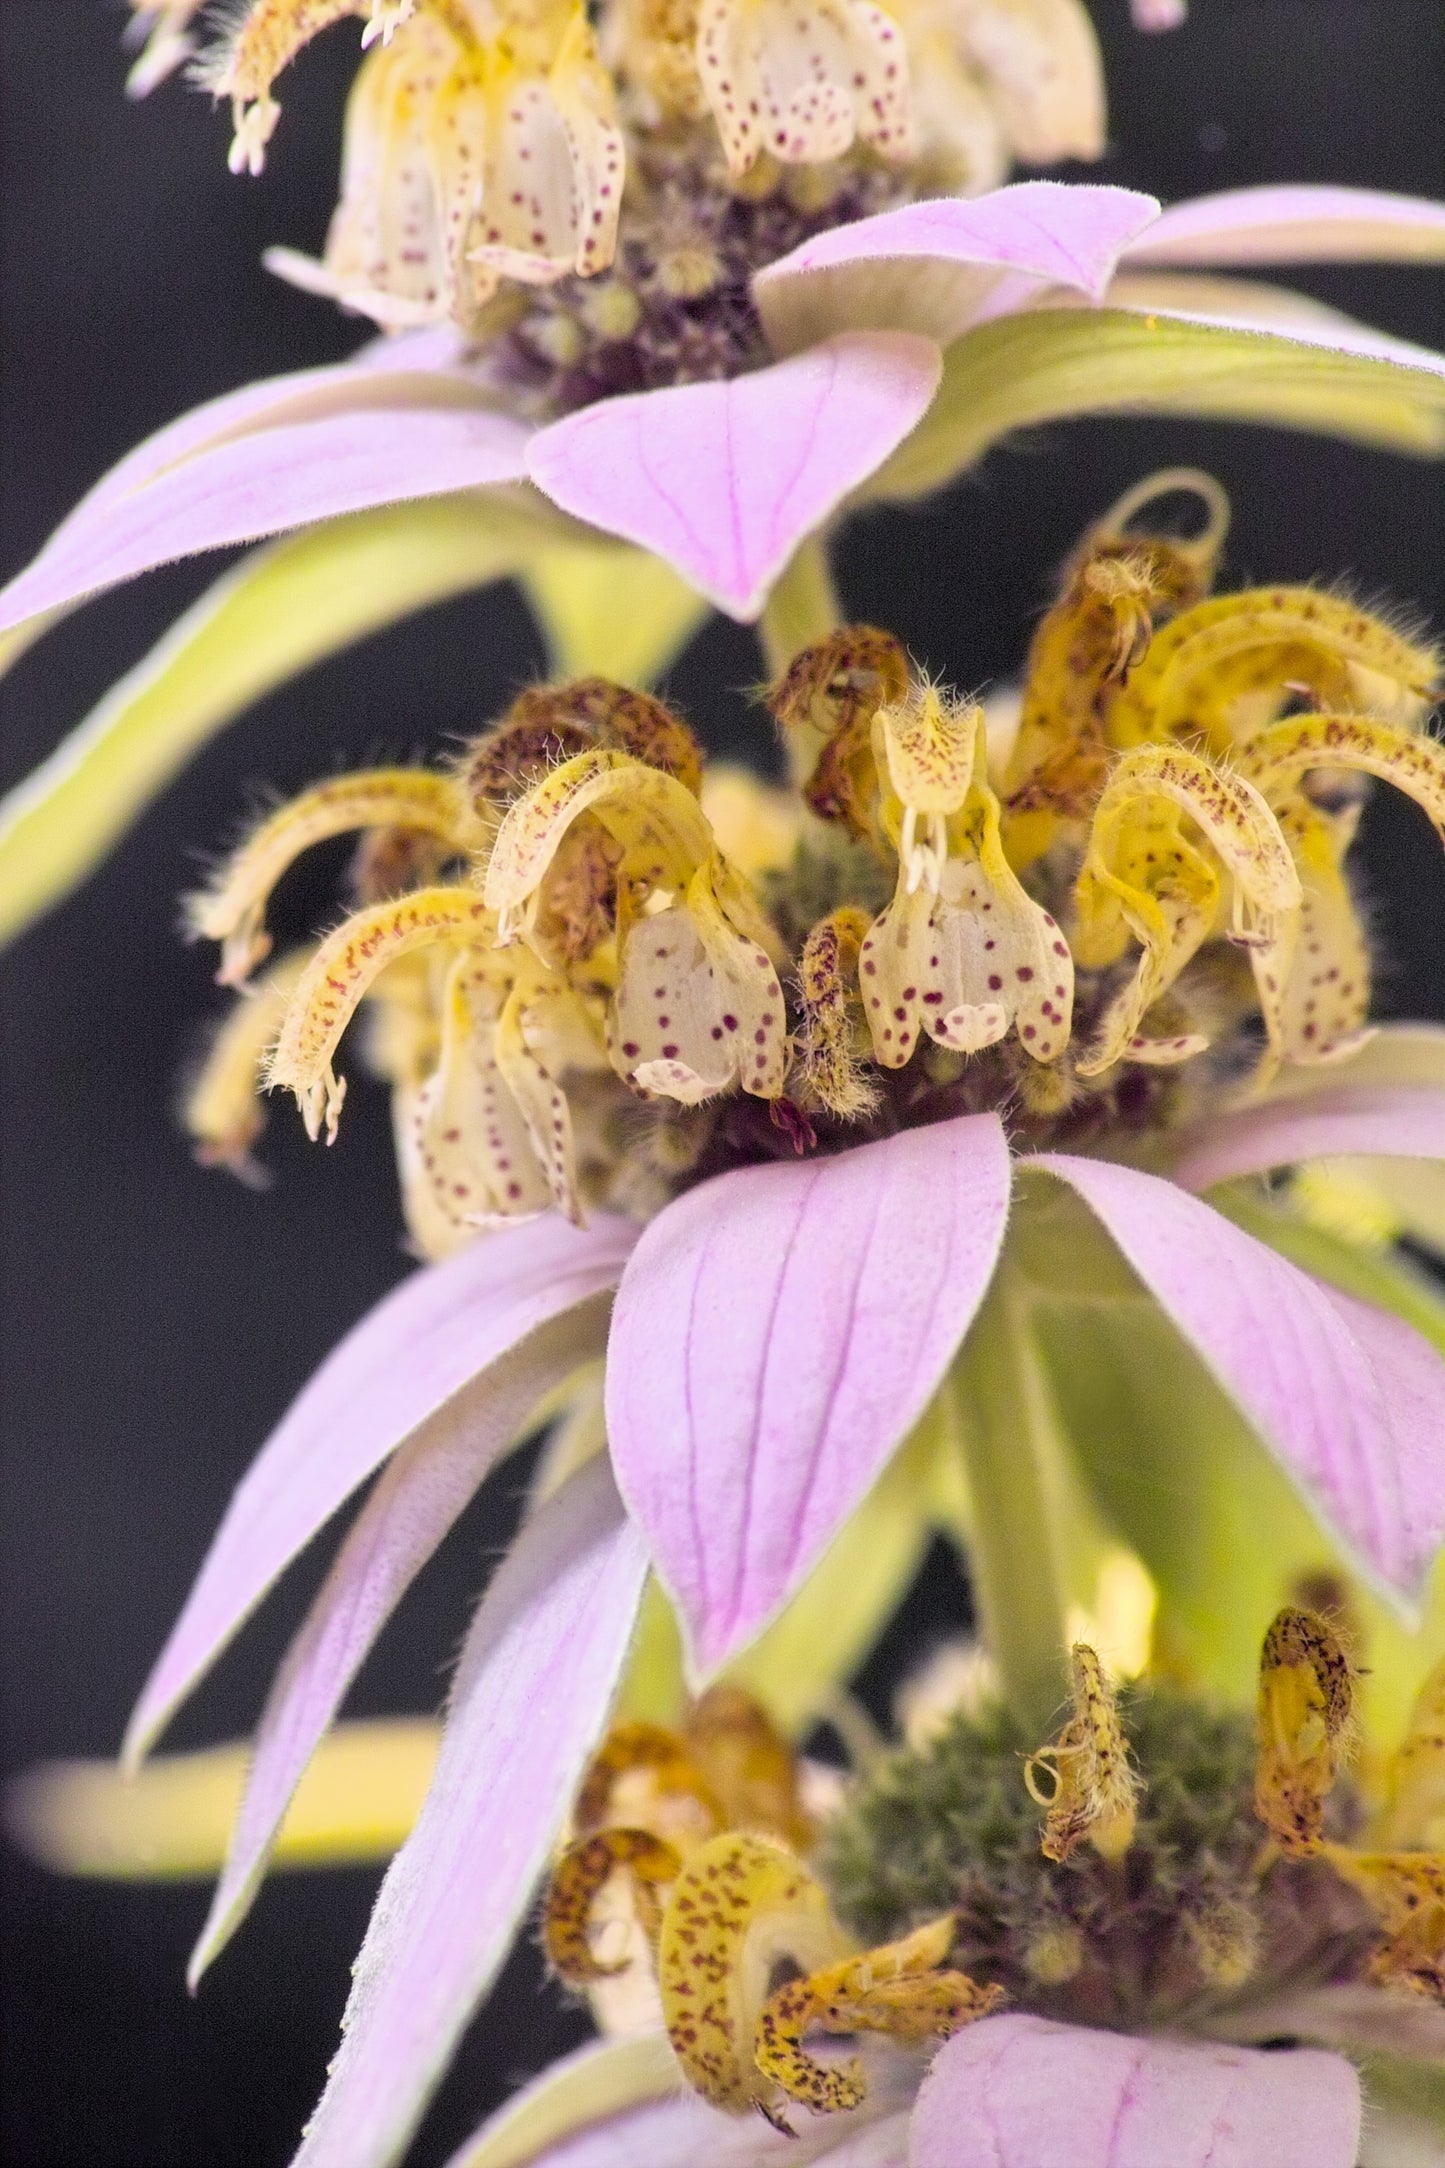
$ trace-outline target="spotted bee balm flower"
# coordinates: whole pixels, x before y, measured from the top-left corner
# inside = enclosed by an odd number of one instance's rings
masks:
[[[1045,2064],[1131,2096],[1136,2066],[1185,2101],[1237,2086],[1285,2125],[1315,2065],[1154,2039],[1164,2005],[1028,2001],[1017,1968],[981,1978],[954,1961],[951,1899],[884,1917],[860,1957],[806,1864],[806,1809],[753,1796],[739,1840],[718,1741],[645,1761],[668,1811],[614,1851],[612,1780],[584,1776],[614,1693],[631,1720],[673,1722],[686,1681],[752,1689],[790,1734],[817,1718],[887,1622],[935,1530],[965,1554],[990,1670],[1012,1729],[969,1744],[1023,1786],[1015,1805],[1053,1868],[1127,1877],[1149,1814],[1144,1728],[1130,1748],[1093,1649],[1124,1585],[1186,1699],[1152,1736],[1172,1768],[1273,1610],[1312,1575],[1344,1589],[1372,1649],[1369,1676],[1329,1672],[1380,1726],[1403,1726],[1409,1643],[1445,1529],[1445,1312],[1387,1238],[1399,1230],[1445,1248],[1433,1176],[1445,1154],[1445,1038],[1369,1022],[1369,946],[1346,866],[1364,788],[1384,779],[1445,830],[1445,757],[1424,724],[1439,661],[1421,636],[1322,589],[1214,590],[1228,507],[1207,475],[1167,471],[1089,529],[1035,635],[1016,702],[950,694],[877,627],[840,627],[795,654],[766,693],[801,782],[789,794],[715,773],[664,702],[596,677],[532,689],[449,766],[337,777],[266,819],[190,907],[241,996],[192,1092],[188,1120],[205,1157],[245,1165],[259,1137],[258,1083],[292,1091],[315,1135],[341,1117],[338,1041],[363,1008],[365,1057],[392,1089],[405,1219],[426,1264],[361,1323],[304,1390],[245,1478],[134,1717],[127,1752],[137,1761],[287,1564],[368,1477],[378,1476],[273,1684],[194,1976],[236,1930],[352,1679],[396,1602],[489,1472],[545,1409],[564,1407],[528,1516],[467,1637],[427,1798],[389,1873],[360,1958],[342,2048],[298,2161],[337,2168],[395,2160],[547,1870],[575,1789],[589,1859],[554,1882],[554,1951],[583,1973],[597,1873],[628,1864],[659,1953],[688,1947],[679,1898],[713,1867],[739,1897],[720,1971],[731,2044],[709,2096],[732,2106],[854,2085],[811,2075],[814,2025],[929,2036],[1012,1998],[945,2051],[915,2113],[914,2160],[946,2069],[977,2088]],[[1429,1988],[1402,1890],[1328,1804],[1345,1739],[1285,1640],[1275,1640],[1260,1808],[1283,1854],[1325,1860],[1376,1971]],[[300,850],[360,830],[353,912],[313,948],[268,961],[267,897]],[[1175,1952],[1194,1993],[1254,1977],[1254,1822]],[[1037,1985],[1094,1980],[1064,1915],[1033,1923]],[[1319,2147],[1354,2129],[1353,2080],[1338,2066]],[[1073,1639],[1075,1715],[1047,1748],[1063,1650]],[[769,1964],[790,1949],[806,1984],[769,2005]],[[1237,1797],[1242,1754],[1225,1727],[1215,1781]],[[1163,512],[1181,491],[1204,509],[1181,538]],[[749,1923],[812,1919],[801,1944]],[[765,2063],[746,2043],[772,2008]]]
[[[849,1779],[819,1824],[806,1821],[782,1746],[758,1708],[732,1688],[712,1688],[673,1731],[635,1722],[614,1728],[587,1772],[544,1904],[544,1945],[557,1972],[586,1991],[627,1967],[646,1976],[641,2027],[574,2056],[541,2076],[455,2157],[456,2168],[574,2168],[614,2161],[669,2168],[702,2156],[746,2165],[795,2158],[907,2168],[1108,2168],[1138,2160],[1184,2168],[1251,2168],[1264,2157],[1304,2168],[1355,2168],[1362,2133],[1358,2076],[1340,2049],[1441,2053],[1445,1864],[1438,1850],[1442,1672],[1425,1679],[1401,1742],[1371,1790],[1348,1766],[1358,1739],[1356,1670],[1334,1624],[1295,1605],[1279,1612],[1264,1636],[1256,1720],[1171,1684],[1135,1685],[1122,1696],[1087,1643],[1071,1649],[1070,1717],[1053,1745],[1038,1746],[996,1701],[951,1711],[926,1742],[874,1758]],[[620,1884],[640,1928],[616,1955],[624,1913],[601,1919],[598,1901]],[[776,2125],[791,2146],[754,2120],[730,2133],[716,2109]],[[1387,2117],[1370,2159],[1396,2160]],[[678,2067],[696,2097],[676,2098]]]
[[[0,811],[1,926],[14,930],[76,882],[194,746],[268,688],[347,643],[447,595],[516,576],[541,619],[559,669],[648,681],[690,637],[709,603],[761,629],[772,667],[836,622],[824,541],[842,516],[871,501],[911,501],[950,481],[1019,429],[1089,413],[1182,413],[1311,427],[1426,456],[1445,447],[1445,362],[1300,296],[1219,269],[1329,259],[1432,263],[1445,257],[1441,206],[1364,189],[1263,187],[1169,207],[1127,188],[1028,180],[996,188],[1011,163],[1099,153],[1104,117],[1092,31],[1076,0],[707,0],[612,0],[594,22],[579,0],[255,1],[228,19],[201,72],[235,107],[237,164],[258,165],[277,118],[275,77],[318,30],[354,14],[367,45],[348,111],[341,198],[320,263],[281,251],[272,266],[374,319],[389,335],[341,364],[247,385],[161,430],[97,485],[0,597],[0,662],[83,598],[178,556],[284,535],[230,572]],[[151,74],[197,35],[191,9],[145,7]]]

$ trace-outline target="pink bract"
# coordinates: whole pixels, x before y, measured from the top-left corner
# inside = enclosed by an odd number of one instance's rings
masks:
[[[1304,187],[1242,190],[1161,211],[1152,198],[1104,185],[1022,182],[978,198],[922,202],[829,233],[759,274],[755,293],[767,329],[785,358],[843,334],[889,333],[801,369],[789,357],[728,384],[686,385],[603,403],[534,430],[496,410],[453,335],[429,330],[368,347],[350,363],[251,386],[196,410],[139,447],[98,484],[0,598],[0,632],[171,559],[414,496],[523,482],[607,533],[644,541],[729,614],[754,617],[791,552],[872,475],[927,410],[939,362],[896,336],[908,332],[944,345],[990,317],[1072,297],[1080,305],[1108,300],[1115,269],[1323,260],[1438,261],[1445,257],[1445,206],[1370,191]],[[1445,374],[1445,360],[1334,317],[1278,325],[1294,345],[1387,360],[1424,385]],[[1183,297],[1128,296],[1128,305],[1226,325],[1261,321],[1245,292],[1234,317],[1201,289],[1196,309]],[[738,416],[764,425],[756,447],[728,442]]]

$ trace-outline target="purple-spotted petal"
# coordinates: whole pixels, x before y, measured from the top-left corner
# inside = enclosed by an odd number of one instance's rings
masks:
[[[528,468],[534,482],[566,512],[655,552],[727,614],[747,623],[758,616],[772,582],[804,538],[825,522],[846,495],[876,470],[922,417],[938,385],[942,357],[929,340],[898,333],[858,333],[835,338],[802,355],[732,380],[692,384],[597,402],[537,432],[528,450]]]
[[[1233,189],[1172,205],[1124,252],[1128,263],[1210,266],[1281,264],[1317,261],[1434,262],[1445,260],[1445,204],[1415,197],[1360,188],[1283,184]]]
[[[1010,1171],[1003,1129],[993,1114],[960,1118],[811,1161],[737,1170],[686,1193],[647,1228],[623,1278],[614,1313],[607,1372],[608,1428],[619,1485],[649,1540],[658,1570],[680,1609],[696,1667],[706,1675],[748,1643],[795,1592],[925,1407],[969,1325],[995,1268],[1007,1213]]]
[[[446,2063],[523,1922],[592,1748],[605,1723],[629,1644],[646,1574],[643,1544],[624,1513],[604,1455],[577,1472],[525,1526],[489,1588],[462,1650],[433,1781],[415,1829],[387,1873],[362,1947],[328,2084],[296,2159],[295,2168],[383,2168],[401,2155]]]
[[[456,370],[403,358],[385,367],[373,360],[268,380],[214,401],[177,421],[135,449],[82,500],[32,563],[0,595],[0,631],[176,558],[258,538],[360,509],[522,478],[528,427],[481,406],[475,388]]]
[[[545,1395],[604,1345],[608,1296],[599,1294],[543,1325],[490,1367],[484,1396],[462,1395],[449,1416],[426,1423],[394,1456],[351,1530],[313,1607],[280,1668],[257,1732],[247,1785],[208,1920],[192,1957],[188,1976],[192,1988],[238,1926],[256,1892],[290,1802],[360,1666],[400,1598]]]
[[[1360,2140],[1361,2110],[1358,2074],[1344,2058],[1312,2049],[1269,2052],[1214,2043],[1142,2038],[1069,2026],[1026,2015],[1003,2015],[970,2026],[943,2045],[924,2081],[913,2117],[910,2168],[1354,2168]]]
[[[1445,1160],[1445,1090],[1353,1086],[1344,1083],[1295,1101],[1285,1097],[1238,1110],[1187,1135],[1173,1169],[1174,1179],[1189,1189],[1200,1190],[1235,1176],[1254,1174],[1316,1158],[1355,1155]]]
[[[915,331],[947,344],[981,321],[1031,304],[1049,287],[1063,287],[1099,302],[1127,245],[1149,228],[1160,213],[1155,198],[1118,187],[1034,181],[1006,186],[974,199],[940,198],[901,207],[818,235],[755,276],[754,295],[773,349],[791,354],[839,330],[876,328]]]
[[[1344,1538],[1373,1582],[1398,1601],[1411,1605],[1445,1534],[1445,1363],[1417,1332],[1389,1313],[1340,1293],[1295,1266],[1171,1182],[1122,1166],[1064,1155],[1043,1155],[1024,1164],[1044,1168],[1070,1183],[1092,1209],[1171,1320],[1236,1402],[1318,1514]]]
[[[241,1481],[190,1596],[140,1698],[126,1736],[125,1757],[137,1761],[283,1570],[354,1490],[417,1428],[441,1409],[454,1421],[487,1391],[486,1368],[547,1321],[615,1284],[637,1233],[627,1222],[600,1219],[581,1232],[550,1216],[484,1237],[451,1258],[414,1274],[378,1304],[336,1348],[302,1391]],[[460,1394],[468,1406],[447,1407]]]

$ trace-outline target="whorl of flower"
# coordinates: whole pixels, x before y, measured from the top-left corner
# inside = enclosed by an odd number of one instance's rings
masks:
[[[1098,46],[1079,0],[974,0],[948,8],[924,0],[610,0],[595,30],[583,0],[253,0],[236,8],[193,74],[234,108],[233,170],[259,173],[280,113],[274,82],[314,35],[345,16],[362,16],[365,56],[347,108],[340,199],[321,264],[280,250],[272,267],[392,327],[449,318],[471,328],[504,278],[535,286],[605,271],[616,257],[623,210],[650,259],[645,278],[690,299],[718,280],[707,207],[720,227],[734,191],[753,202],[775,196],[782,173],[803,167],[817,176],[759,228],[757,263],[784,253],[811,228],[859,215],[878,175],[892,168],[897,196],[993,186],[1017,156],[1035,163],[1101,154],[1105,134]],[[173,67],[188,8],[160,8],[148,81]],[[624,285],[608,320],[641,303]],[[669,183],[687,171],[691,181],[678,202]]]
[[[1368,1030],[1369,946],[1343,870],[1366,774],[1394,783],[1445,833],[1445,750],[1419,728],[1436,652],[1341,596],[1305,588],[1208,595],[1225,525],[1221,494],[1208,478],[1170,470],[1092,528],[1033,640],[1015,736],[991,741],[984,709],[919,678],[890,634],[852,626],[801,652],[766,696],[805,773],[790,813],[791,859],[718,844],[696,740],[663,702],[595,678],[530,691],[446,773],[390,769],[327,781],[266,820],[190,910],[194,932],[222,943],[221,982],[238,985],[266,954],[265,902],[285,866],[323,836],[363,830],[357,909],[301,964],[267,980],[197,1079],[189,1121],[206,1158],[244,1162],[256,1130],[240,1080],[278,1017],[265,1078],[296,1093],[312,1133],[334,1134],[343,1094],[332,1064],[340,1037],[364,997],[376,1016],[370,1058],[393,1085],[409,1227],[437,1255],[486,1221],[558,1206],[653,1210],[680,1185],[728,1165],[1003,1105],[1039,1145],[1118,1125],[1135,1137],[1197,1119],[1246,1077],[1339,1060]],[[1183,490],[1206,504],[1205,535],[1178,542],[1159,526],[1159,498]],[[629,1094],[651,1101],[659,1118],[643,1132],[624,1115]]]
[[[861,2066],[819,2060],[804,2042],[832,2032],[873,2033],[906,2048],[945,2038],[1004,2004],[1057,2021],[1262,2039],[1301,1978],[1372,1987],[1445,2001],[1445,1859],[1429,1848],[1427,1819],[1399,1819],[1400,1793],[1445,1781],[1439,1719],[1442,1672],[1432,1673],[1382,1787],[1395,1798],[1389,1853],[1374,1848],[1386,1822],[1358,1787],[1335,1799],[1336,1757],[1322,1775],[1321,1753],[1352,1724],[1353,1671],[1334,1627],[1317,1614],[1290,1607],[1268,1629],[1261,1658],[1259,1730],[1175,1687],[1144,1683],[1121,1698],[1092,1647],[1076,1644],[1070,1657],[1074,1714],[1058,1742],[1024,1758],[1018,1726],[996,1706],[952,1714],[927,1746],[880,1759],[852,1779],[842,1809],[802,1836],[786,1758],[762,1711],[735,1689],[716,1690],[675,1732],[631,1723],[610,1734],[583,1783],[574,1838],[548,1883],[543,1939],[556,1972],[580,1988],[629,1966],[651,1969],[660,2018],[687,2082],[713,2106],[738,2114],[754,2108],[786,2130],[789,2103],[827,2114],[859,2108],[868,2091]],[[615,1883],[626,1888],[643,1934],[626,1955],[603,1961],[593,1942],[615,1932],[621,1914],[599,1925],[598,1900]],[[769,1785],[741,1799],[720,1751],[731,1733],[767,1758]],[[1291,1799],[1303,1784],[1316,1801],[1316,1827],[1303,1838]],[[784,1957],[798,1977],[769,1988]]]
[[[628,1881],[651,1953],[663,2021],[686,2081],[713,2106],[736,2114],[754,2110],[785,2133],[789,2102],[827,2113],[858,2107],[868,2090],[861,2066],[821,2062],[803,2046],[806,2034],[875,2032],[914,2045],[939,2039],[997,2006],[1004,1996],[947,1967],[956,1925],[948,1912],[887,1945],[856,1954],[820,1882],[799,1856],[811,1848],[787,1751],[760,1708],[736,1689],[715,1689],[690,1714],[680,1735],[636,1724],[612,1733],[588,1773],[575,1815],[579,1833],[549,1879],[543,1935],[550,1963],[567,1983],[583,1987],[622,1966],[599,1960],[592,1946],[594,1908],[614,1875]],[[640,1773],[652,1781],[626,1794],[627,1822],[608,1818],[622,1778]],[[761,1761],[770,1781],[739,1791],[737,1768]],[[771,1985],[783,1960],[798,1974],[784,1986]],[[687,1824],[677,1814],[679,1798],[693,1809]]]

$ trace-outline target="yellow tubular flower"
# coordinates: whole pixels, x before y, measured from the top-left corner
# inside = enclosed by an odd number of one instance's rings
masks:
[[[495,925],[480,896],[467,888],[427,888],[357,913],[318,947],[299,983],[269,1062],[267,1085],[288,1089],[295,1094],[311,1138],[318,1137],[324,1119],[329,1142],[334,1141],[345,1087],[331,1066],[336,1047],[360,1001],[386,966],[449,939],[483,945],[494,939]]]
[[[1337,1842],[1326,1834],[1329,1799],[1353,1740],[1354,1670],[1333,1627],[1313,1613],[1289,1609],[1278,1616],[1266,1636],[1260,1673],[1260,1756],[1256,1785],[1256,1810],[1281,1852],[1320,1859],[1362,1896],[1373,1915],[1379,1939],[1368,1961],[1368,1974],[1378,1985],[1445,2002],[1445,1852],[1423,1848],[1434,1839],[1438,1810],[1445,1797],[1445,1678],[1438,1666],[1420,1691],[1405,1738],[1394,1759],[1390,1803],[1359,1845]]]
[[[1382,694],[1398,702],[1407,717],[1418,711],[1437,681],[1439,662],[1435,648],[1410,640],[1344,597],[1307,588],[1269,588],[1219,596],[1196,604],[1161,631],[1109,705],[1109,737],[1120,748],[1183,731],[1202,736],[1212,754],[1229,753],[1240,743],[1239,714],[1252,700],[1266,703],[1258,722],[1272,721],[1286,701],[1304,694],[1321,707],[1378,710]]]
[[[1294,1063],[1336,1060],[1356,1046],[1367,1019],[1371,985],[1368,947],[1342,866],[1358,817],[1353,806],[1334,816],[1313,805],[1303,787],[1309,774],[1363,773],[1392,784],[1419,805],[1445,840],[1445,749],[1438,741],[1356,715],[1307,715],[1277,724],[1250,738],[1237,757],[1238,774],[1254,783],[1274,809],[1300,874],[1303,897],[1298,933],[1283,973],[1283,995],[1277,1013],[1278,1051]],[[1260,968],[1277,972],[1281,960],[1264,953]]]
[[[1270,1040],[1278,1044],[1282,947],[1292,936],[1302,901],[1300,882],[1277,822],[1252,784],[1215,768],[1200,755],[1176,745],[1142,744],[1121,759],[1096,807],[1088,852],[1078,883],[1076,953],[1081,963],[1104,964],[1122,949],[1121,929],[1127,927],[1144,949],[1134,983],[1111,1007],[1081,1074],[1097,1074],[1124,1056],[1167,1063],[1199,1051],[1191,1037],[1155,1042],[1139,1036],[1138,1024],[1151,1001],[1172,984],[1210,930],[1209,912],[1215,895],[1210,864],[1178,831],[1173,814],[1185,814],[1229,879],[1230,938],[1250,950]]]
[[[999,802],[985,779],[987,749],[982,710],[973,705],[954,712],[946,725],[938,695],[925,689],[915,715],[885,709],[877,722],[886,773],[901,806],[898,885],[893,900],[875,921],[861,947],[860,974],[876,1060],[887,1069],[909,1061],[922,1033],[961,1054],[977,1052],[1015,1028],[1024,1050],[1040,1064],[1056,1060],[1071,1035],[1073,964],[1055,919],[1026,893],[1009,863],[1001,842]],[[927,843],[917,842],[919,816],[927,823]]]
[[[651,1724],[622,1724],[609,1736],[584,1780],[575,1816],[579,1836],[554,1869],[544,1908],[544,1939],[550,1960],[564,1978],[585,1986],[614,1970],[592,1946],[595,1907],[613,1876],[625,1877],[654,1962],[663,2020],[686,2082],[714,2106],[733,2115],[757,2111],[786,2132],[789,2101],[823,2112],[856,2106],[867,2091],[860,2066],[821,2063],[802,2046],[807,2031],[876,2032],[911,2045],[942,2038],[1004,1999],[946,1966],[956,1934],[952,1916],[930,1921],[897,1942],[858,1953],[802,1856],[813,1835],[798,1803],[796,1766],[763,1712],[737,1688],[719,1687],[702,1696],[676,1735]],[[781,1964],[798,1974],[782,1987],[773,1986]]]
[[[1214,478],[1194,469],[1169,469],[1149,477],[1128,492],[1088,531],[1065,569],[1058,598],[1039,624],[1029,651],[1018,727],[1000,785],[1005,804],[1004,838],[1013,864],[1022,867],[1041,854],[1062,833],[1074,832],[1104,782],[1107,760],[1105,722],[1114,694],[1149,652],[1156,628],[1208,593],[1230,521],[1228,500]],[[1135,525],[1161,498],[1190,495],[1204,507],[1205,523],[1199,535],[1186,540]]]
[[[186,1088],[181,1117],[199,1164],[226,1168],[250,1186],[262,1186],[268,1177],[252,1156],[252,1148],[265,1129],[266,1115],[259,1096],[266,1061],[308,959],[304,951],[281,958],[247,991],[215,1033],[202,1063]]]
[[[1044,1857],[1058,1864],[1068,1860],[1081,1842],[1088,1842],[1103,1859],[1120,1859],[1134,1841],[1140,1784],[1131,1762],[1114,1692],[1092,1647],[1076,1643],[1070,1657],[1073,1715],[1055,1743],[1036,1752],[1025,1765],[1025,1780],[1032,1798],[1049,1809],[1041,1845]],[[1049,1774],[1042,1787],[1037,1772],[1042,1768]]]
[[[186,917],[191,936],[222,943],[222,960],[217,976],[219,984],[240,986],[272,947],[264,926],[265,907],[279,878],[304,851],[327,839],[359,829],[397,829],[433,836],[452,854],[464,854],[477,838],[466,801],[453,778],[424,770],[386,769],[340,777],[321,784],[279,809],[231,857],[210,889],[188,899]]]
[[[547,901],[547,882],[569,830],[585,814],[600,824],[621,853],[616,868],[618,967],[608,1022],[608,1048],[619,1075],[646,1091],[693,1105],[736,1084],[757,1097],[776,1098],[782,1089],[788,1047],[783,996],[772,954],[777,942],[742,878],[717,852],[697,799],[677,778],[617,750],[600,748],[566,762],[513,806],[504,821],[488,864],[485,893],[504,941],[525,938],[546,946],[540,916]]]
[[[473,316],[505,276],[536,284],[604,268],[612,259],[622,192],[624,153],[611,79],[601,64],[582,0],[542,0],[542,5],[493,7],[481,0],[258,0],[207,63],[207,80],[217,93],[231,96],[236,121],[232,168],[259,171],[279,113],[271,88],[281,69],[316,33],[345,14],[369,17],[363,43],[382,42],[363,64],[348,105],[341,197],[321,266],[280,251],[275,268],[392,326]]]
[[[1353,1740],[1355,1686],[1353,1667],[1336,1630],[1314,1613],[1292,1608],[1278,1614],[1266,1636],[1261,1658],[1258,1706],[1259,1757],[1255,1785],[1256,1812],[1280,1850],[1304,1855],[1317,1849],[1323,1832],[1324,1807]]]

